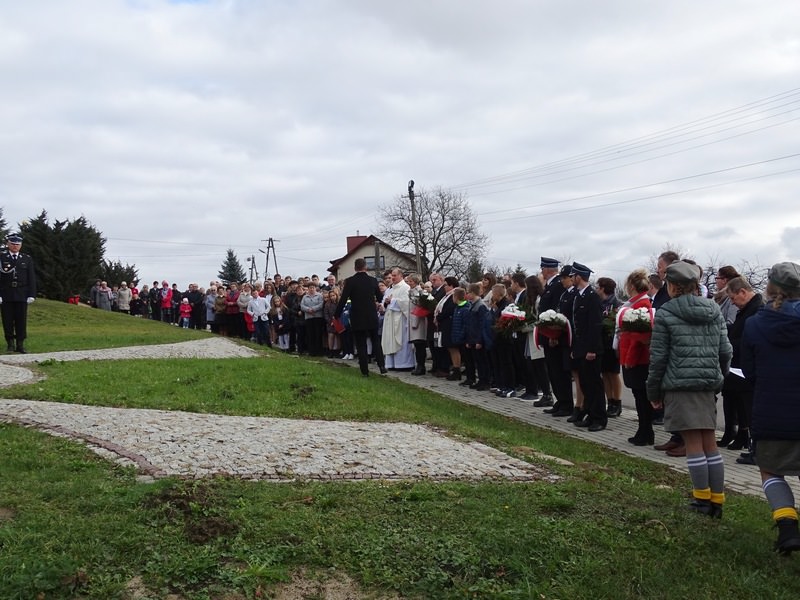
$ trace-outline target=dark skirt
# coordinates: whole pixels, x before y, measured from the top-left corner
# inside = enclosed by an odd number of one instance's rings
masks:
[[[792,476],[800,476],[800,440],[760,440],[755,443],[755,460],[760,469],[775,475]]]
[[[632,389],[641,389],[646,387],[646,382],[648,375],[649,365],[645,364],[632,367],[622,367],[622,371],[623,381],[626,387]]]

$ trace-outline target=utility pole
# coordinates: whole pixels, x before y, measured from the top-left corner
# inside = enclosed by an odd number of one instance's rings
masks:
[[[408,185],[408,197],[410,201],[411,209],[412,232],[414,243],[416,266],[416,272],[421,277],[423,276],[421,263],[421,259],[419,247],[418,226],[415,203],[414,180],[409,180]]]
[[[270,236],[270,238],[260,241],[267,242],[267,248],[266,252],[263,250],[259,249],[259,252],[265,254],[265,261],[264,278],[267,279],[269,275],[269,266],[270,254],[272,255],[274,267],[275,269],[274,274],[279,273],[276,257],[275,247],[274,242],[279,240],[274,240]]]
[[[252,255],[245,260],[250,263],[249,272],[249,281],[252,286],[258,278],[258,273],[254,255]]]

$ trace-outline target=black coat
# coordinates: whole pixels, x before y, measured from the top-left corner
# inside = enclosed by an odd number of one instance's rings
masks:
[[[25,302],[28,297],[36,297],[36,278],[33,260],[30,255],[19,253],[15,266],[12,265],[10,252],[5,251],[0,254],[0,295],[4,302]]]
[[[603,354],[602,334],[602,328],[603,312],[601,299],[590,285],[584,290],[582,294],[578,293],[575,297],[573,308],[573,335],[572,354],[575,359],[583,359],[587,353]]]
[[[539,314],[548,310],[558,311],[559,301],[565,289],[560,279],[557,275],[552,281],[545,286],[539,302]]]
[[[380,303],[382,298],[377,279],[371,276],[366,272],[360,271],[345,280],[344,287],[335,312],[336,318],[340,317],[349,299],[351,303],[350,314],[350,328],[354,331],[369,331],[378,329],[378,317],[376,303]]]
[[[764,303],[760,294],[755,294],[753,298],[737,313],[734,323],[728,326],[728,338],[731,343],[733,351],[731,363],[731,367],[741,368],[741,350],[742,340],[744,333],[746,321],[757,313],[762,307]],[[752,391],[753,387],[752,382],[747,380],[732,373],[727,373],[723,386],[723,391]]]

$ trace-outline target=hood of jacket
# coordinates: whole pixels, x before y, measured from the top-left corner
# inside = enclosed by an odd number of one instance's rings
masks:
[[[664,304],[658,310],[673,314],[685,322],[693,324],[703,324],[713,322],[717,317],[720,311],[716,303],[709,299],[690,294],[677,297]]]
[[[759,330],[769,342],[777,346],[789,348],[800,346],[800,300],[788,300],[783,302],[779,310],[774,310],[771,304],[766,305],[756,315],[755,327]]]

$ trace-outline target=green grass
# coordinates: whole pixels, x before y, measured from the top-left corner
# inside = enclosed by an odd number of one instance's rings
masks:
[[[323,579],[337,572],[349,573],[367,593],[394,592],[410,598],[719,598],[738,597],[797,598],[800,593],[800,561],[774,556],[767,504],[761,499],[730,494],[722,522],[701,518],[685,511],[688,478],[659,465],[621,455],[605,448],[513,421],[386,378],[360,378],[356,370],[267,351],[257,358],[216,360],[149,360],[42,364],[46,380],[1,391],[2,396],[113,406],[146,407],[241,415],[429,423],[456,435],[476,439],[530,461],[534,450],[572,460],[575,467],[547,465],[562,477],[558,482],[511,483],[249,482],[225,478],[198,481],[164,480],[151,484],[138,483],[133,471],[101,460],[78,443],[12,425],[0,425],[0,598],[127,598],[129,581],[142,581],[150,597],[221,599],[269,597],[272,588],[301,570]],[[63,322],[58,349],[118,346],[117,338],[169,342],[205,335],[98,311],[39,301],[31,317],[30,350],[41,352],[53,323]]]

